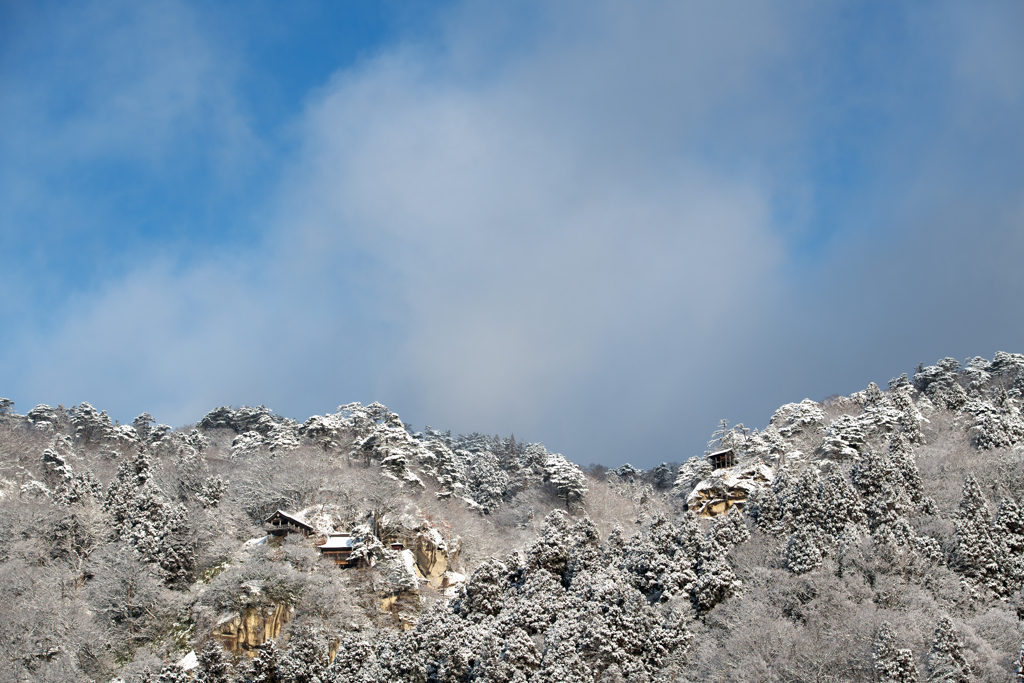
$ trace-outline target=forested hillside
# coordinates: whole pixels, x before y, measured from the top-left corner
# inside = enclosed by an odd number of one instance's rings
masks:
[[[948,358],[851,395],[782,405],[762,430],[722,422],[704,454],[651,468],[580,466],[538,443],[412,428],[384,406],[353,403],[300,423],[261,407],[216,408],[191,425],[172,430],[145,413],[124,426],[87,403],[68,408],[39,405],[19,415],[10,399],[0,399],[0,615],[1,681],[409,682],[774,681],[1023,681],[1024,605],[1024,355],[1001,353],[960,363]]]

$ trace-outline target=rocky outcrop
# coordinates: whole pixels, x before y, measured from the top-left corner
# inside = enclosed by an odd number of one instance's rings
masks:
[[[459,551],[458,547],[450,548],[436,528],[427,528],[416,535],[413,551],[416,571],[419,576],[428,580],[433,587],[438,588],[442,587],[445,575],[456,563]]]
[[[225,649],[232,652],[245,652],[252,651],[263,645],[266,641],[277,637],[284,625],[290,621],[294,609],[283,604],[264,607],[246,607],[240,614],[228,615],[218,623],[212,634]]]
[[[416,616],[420,608],[418,596],[413,593],[402,593],[398,595],[387,596],[381,599],[381,612],[391,615],[393,625],[401,631],[411,630],[418,622]]]
[[[734,505],[742,507],[753,492],[770,485],[773,478],[772,470],[762,463],[744,465],[716,471],[715,475],[699,483],[687,497],[687,507],[700,517],[710,517],[725,513]]]

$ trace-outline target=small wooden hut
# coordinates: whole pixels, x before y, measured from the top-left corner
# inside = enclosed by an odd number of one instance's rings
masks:
[[[714,470],[722,469],[732,467],[736,465],[735,455],[733,449],[728,449],[709,454],[707,458]]]

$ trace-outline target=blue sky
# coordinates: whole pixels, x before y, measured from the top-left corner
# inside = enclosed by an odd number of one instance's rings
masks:
[[[93,403],[125,422],[144,411],[175,425],[193,422],[216,405],[264,404],[298,420],[351,401],[382,401],[413,424],[537,439],[579,462],[653,464],[699,454],[719,418],[762,428],[780,403],[851,392],[938,359],[1024,350],[1020,267],[1024,238],[1024,11],[1019,3],[529,3],[327,3],[0,3],[0,273],[0,391],[23,412],[37,403]]]

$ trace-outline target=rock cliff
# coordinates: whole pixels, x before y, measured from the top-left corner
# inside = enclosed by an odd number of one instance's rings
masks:
[[[213,636],[221,643],[224,648],[232,652],[247,652],[257,649],[270,639],[276,638],[280,633],[284,625],[289,622],[294,609],[282,604],[265,607],[247,607],[239,614],[226,616],[214,629]]]

